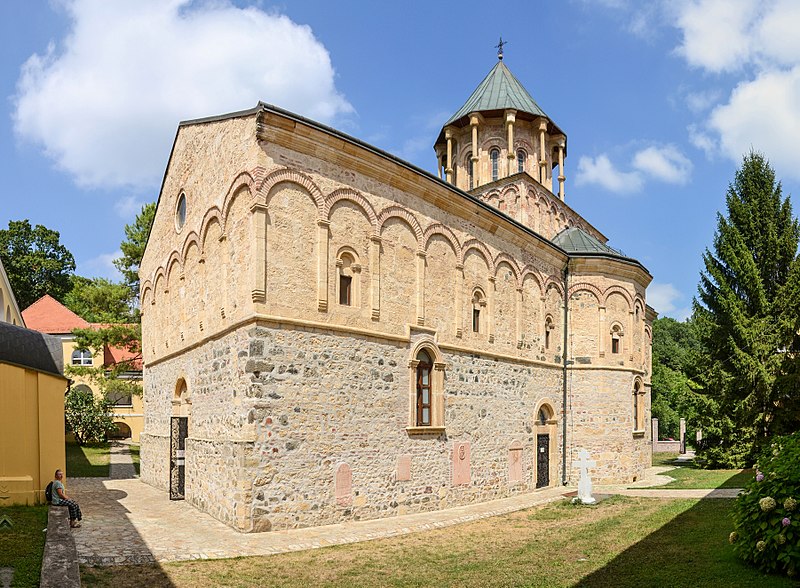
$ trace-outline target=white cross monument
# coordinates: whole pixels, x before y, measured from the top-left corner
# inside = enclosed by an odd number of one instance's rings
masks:
[[[578,500],[583,504],[594,504],[596,501],[592,494],[592,484],[590,476],[588,472],[588,468],[596,466],[596,462],[589,459],[589,452],[585,449],[580,449],[578,453],[579,457],[578,465],[580,469],[580,477],[578,485]]]

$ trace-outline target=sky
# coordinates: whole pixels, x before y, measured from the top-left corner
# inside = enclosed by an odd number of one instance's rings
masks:
[[[145,203],[155,201],[179,121],[251,108],[261,100],[328,124],[435,173],[434,142],[444,122],[460,107],[497,61],[495,46],[503,36],[505,62],[546,113],[568,136],[566,202],[608,237],[610,245],[641,261],[653,276],[646,299],[660,314],[682,320],[690,314],[705,250],[712,246],[718,211],[724,211],[726,190],[745,154],[753,149],[768,157],[787,195],[800,193],[800,2],[793,0],[564,0],[560,2],[407,0],[403,2],[296,0],[290,2],[207,0],[10,0],[0,3],[0,105],[0,227],[23,218],[60,232],[62,243],[74,254],[79,275],[119,279],[113,265],[125,228]]]

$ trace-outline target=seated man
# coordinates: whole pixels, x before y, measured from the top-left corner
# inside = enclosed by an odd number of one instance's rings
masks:
[[[63,472],[59,469],[55,471],[55,478],[53,483],[52,502],[53,506],[67,506],[69,510],[70,527],[77,528],[81,526],[80,522],[82,518],[81,510],[78,504],[67,496],[64,491],[64,486],[62,481],[63,477]]]

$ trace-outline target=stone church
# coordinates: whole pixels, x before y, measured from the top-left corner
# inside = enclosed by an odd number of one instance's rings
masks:
[[[644,300],[651,276],[641,263],[606,245],[607,237],[565,202],[567,137],[509,70],[501,58],[459,110],[445,123],[434,145],[439,177],[334,129],[262,102],[248,110],[179,124],[140,272],[146,421],[141,435],[142,479],[241,531],[267,531],[434,510],[577,482],[577,453],[586,448],[596,462],[595,483],[634,482],[650,464],[650,358],[653,311]]]

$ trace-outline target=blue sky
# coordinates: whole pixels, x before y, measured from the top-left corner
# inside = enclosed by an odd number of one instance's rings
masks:
[[[800,34],[800,3],[793,0],[566,0],[562,2],[408,1],[403,3],[310,1],[274,2],[162,0],[13,0],[0,4],[0,91],[6,98],[0,118],[0,175],[3,179],[1,225],[23,217],[56,230],[76,258],[80,275],[116,277],[111,261],[117,255],[124,228],[144,203],[155,200],[178,121],[253,107],[259,99],[320,120],[434,172],[436,166],[432,146],[443,122],[456,111],[495,63],[498,37],[508,41],[504,61],[546,112],[568,134],[566,201],[610,238],[609,244],[642,261],[654,277],[647,301],[664,315],[685,318],[696,290],[703,249],[710,246],[725,192],[744,153],[752,147],[770,158],[787,194],[800,194]]]

